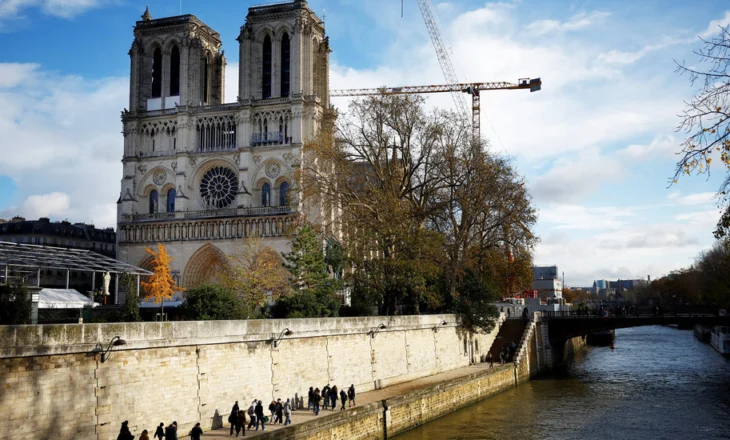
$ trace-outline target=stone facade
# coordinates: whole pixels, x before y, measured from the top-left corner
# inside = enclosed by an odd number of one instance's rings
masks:
[[[116,438],[121,421],[129,420],[133,432],[150,429],[163,421],[177,420],[184,433],[200,420],[206,430],[224,423],[233,401],[246,404],[254,398],[263,399],[305,396],[309,386],[354,384],[362,392],[469,365],[471,357],[488,350],[499,328],[488,335],[474,335],[458,331],[453,314],[421,316],[145,323],[28,326],[0,327],[0,409],[0,428],[7,439],[45,438],[64,439],[93,438],[104,440]],[[93,353],[98,343],[105,346],[118,334],[127,344],[114,349],[109,359],[103,363]],[[294,333],[275,347],[270,341],[288,327]],[[381,323],[387,327],[373,333]]]
[[[131,51],[130,103],[122,113],[124,141],[123,172],[118,209],[118,259],[147,269],[151,263],[143,248],[163,242],[173,256],[172,269],[182,287],[193,287],[209,279],[218,265],[240,245],[241,237],[262,236],[266,244],[281,252],[289,250],[288,236],[302,213],[312,221],[323,215],[317,207],[307,208],[297,195],[293,176],[301,163],[301,145],[316,135],[323,112],[328,106],[328,67],[330,50],[323,23],[308,7],[305,0],[250,8],[239,36],[239,95],[232,103],[224,103],[225,59],[219,34],[192,15],[153,19],[149,11],[136,23]]]

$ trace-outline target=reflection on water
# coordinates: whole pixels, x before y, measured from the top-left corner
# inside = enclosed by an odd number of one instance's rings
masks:
[[[691,331],[681,331],[667,327],[656,326],[616,330],[616,349],[593,347],[582,352],[564,369],[505,392],[396,437],[397,440],[488,439],[516,438],[520,440],[535,439],[688,439],[730,438],[730,362],[694,338]]]

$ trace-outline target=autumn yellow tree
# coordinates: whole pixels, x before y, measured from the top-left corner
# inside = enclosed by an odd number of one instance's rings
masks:
[[[141,283],[146,295],[146,299],[153,298],[157,304],[166,299],[171,299],[175,291],[182,291],[183,289],[177,285],[171,274],[170,264],[172,257],[168,254],[164,245],[158,243],[158,252],[146,247],[145,251],[150,254],[153,258],[152,262],[154,274],[150,277],[148,281],[142,281]]]
[[[264,245],[261,239],[257,237],[247,237],[242,241],[233,254],[229,256],[229,260],[225,269],[220,275],[220,284],[233,292],[243,300],[248,309],[250,316],[256,316],[258,310],[267,303],[268,295],[274,301],[290,293],[289,272],[283,267],[281,258],[275,250]]]

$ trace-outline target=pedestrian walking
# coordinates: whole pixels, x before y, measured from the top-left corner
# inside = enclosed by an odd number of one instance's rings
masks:
[[[348,390],[347,394],[349,402],[348,403],[348,407],[354,406],[356,405],[355,400],[356,394],[354,384],[351,384],[351,386]]]
[[[341,411],[345,410],[345,406],[347,402],[347,394],[345,390],[343,388],[340,392],[341,407]]]
[[[148,435],[148,431],[147,430],[143,430],[140,436],[139,440],[150,440]]]
[[[165,435],[164,432],[164,424],[162,421],[157,428],[153,437],[153,440],[156,439],[162,440]]]
[[[272,400],[268,407],[268,409],[270,412],[271,416],[269,420],[269,423],[275,423],[276,404],[276,400]]]
[[[165,431],[165,436],[166,440],[178,440],[177,429],[177,422],[173,420],[173,423],[168,426]]]
[[[256,430],[257,432],[260,424],[262,431],[265,430],[264,409],[261,401],[259,400],[256,405],[255,409],[256,421]]]
[[[243,431],[243,436],[245,436],[246,426],[246,415],[245,411],[241,410],[240,409],[237,415],[236,437],[238,437],[240,431]]]
[[[285,418],[284,426],[288,425],[292,423],[291,418],[292,408],[291,403],[289,398],[288,398],[283,407],[283,411]]]
[[[328,383],[321,391],[321,396],[324,400],[324,404],[323,409],[328,409],[329,403],[329,393],[331,389],[331,388]]]
[[[314,400],[313,405],[314,405],[313,409],[315,416],[318,416],[320,409],[320,397],[321,399],[319,387],[314,390]]]
[[[313,409],[313,405],[314,393],[313,387],[309,387],[308,395],[307,408],[308,410]]]
[[[239,409],[238,401],[235,401],[235,402],[230,413],[228,419],[229,424],[230,422],[230,436],[232,436],[236,425],[237,417],[237,416]]]
[[[196,424],[191,430],[189,435],[191,440],[201,440],[201,435],[202,437],[203,431],[201,427],[200,428],[200,423],[196,423]]]
[[[493,356],[491,352],[491,350],[487,355],[486,359],[487,360],[485,361],[489,363],[489,367],[490,369],[493,368]]]
[[[330,391],[331,409],[333,411],[335,410],[337,406],[338,394],[338,389],[336,385],[334,385]]]
[[[124,421],[121,425],[120,432],[117,438],[117,440],[132,440],[135,438],[134,437],[128,427],[128,421]]]
[[[277,401],[275,407],[276,418],[274,422],[273,423],[283,424],[283,405],[281,401],[281,399],[277,399]]]
[[[255,411],[257,401],[255,398],[248,409],[249,420],[250,419],[248,426],[249,430],[257,426],[257,417]]]

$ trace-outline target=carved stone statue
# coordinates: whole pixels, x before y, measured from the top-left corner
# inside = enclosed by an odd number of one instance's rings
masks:
[[[110,295],[109,290],[109,286],[111,278],[109,272],[105,272],[103,276],[103,294],[106,296]]]

